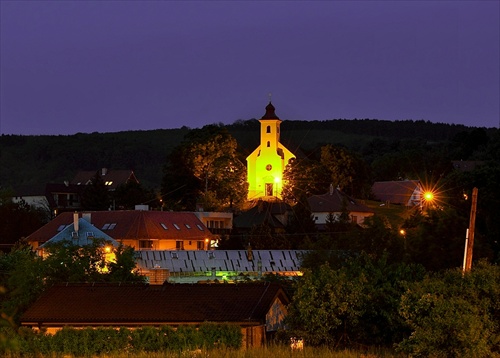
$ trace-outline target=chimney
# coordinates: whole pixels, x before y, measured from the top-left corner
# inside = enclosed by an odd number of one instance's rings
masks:
[[[88,222],[91,223],[91,213],[82,213],[82,218]]]
[[[73,219],[74,231],[77,232],[79,231],[79,216],[78,212],[75,212],[73,216]]]
[[[329,192],[330,195],[333,195],[334,189],[333,190],[333,185],[331,182]]]
[[[247,248],[247,257],[248,261],[253,261],[253,254],[251,245],[249,244]]]
[[[101,176],[105,176],[107,173],[108,169],[106,168],[102,168],[101,171]]]

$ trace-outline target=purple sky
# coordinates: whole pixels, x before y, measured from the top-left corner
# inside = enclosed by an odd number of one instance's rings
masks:
[[[280,119],[314,120],[366,118],[396,120],[412,119],[498,128],[500,121],[500,1],[494,1],[227,1],[223,2],[121,1],[10,1],[2,0],[0,23],[0,134],[73,134],[79,132],[109,132],[165,128],[196,127],[219,122],[229,124],[238,119],[261,118],[270,93]]]

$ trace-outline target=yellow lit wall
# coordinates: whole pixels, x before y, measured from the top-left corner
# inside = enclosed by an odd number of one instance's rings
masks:
[[[260,144],[247,158],[247,178],[249,185],[248,199],[251,200],[262,197],[274,197],[281,198],[281,194],[283,186],[283,172],[290,159],[296,158],[289,150],[280,143],[280,128],[281,120],[276,116],[273,105],[270,102],[266,108],[266,114],[259,120],[261,124],[260,135]]]

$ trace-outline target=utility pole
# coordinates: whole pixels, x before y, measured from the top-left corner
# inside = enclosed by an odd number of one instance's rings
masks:
[[[474,240],[475,222],[476,216],[477,204],[478,188],[474,187],[472,194],[472,202],[471,207],[469,227],[467,230],[465,245],[464,259],[463,266],[463,273],[471,271]]]

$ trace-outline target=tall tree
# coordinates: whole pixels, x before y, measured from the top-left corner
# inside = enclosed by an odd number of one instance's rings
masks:
[[[81,200],[82,210],[108,210],[110,206],[110,200],[109,193],[104,181],[98,171],[92,178],[91,182],[87,185],[85,187],[82,194]]]
[[[244,166],[237,157],[237,144],[235,139],[231,136],[223,125],[210,125],[202,128],[193,130],[186,135],[183,143],[174,150],[164,168],[164,176],[162,184],[162,195],[165,201],[174,208],[178,208],[186,210],[194,210],[196,203],[201,203],[205,210],[222,210],[240,207],[246,199],[248,187],[246,180],[246,171]]]

